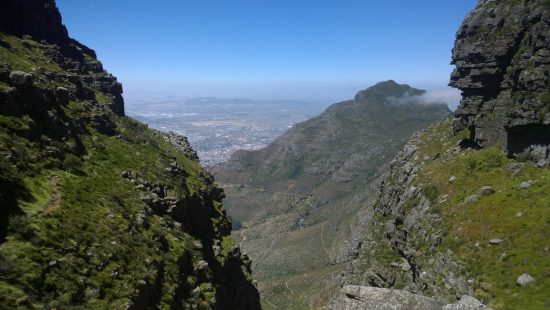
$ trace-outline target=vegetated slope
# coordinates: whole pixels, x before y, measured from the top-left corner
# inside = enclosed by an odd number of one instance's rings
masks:
[[[355,99],[333,105],[320,115],[293,127],[266,148],[258,151],[237,151],[216,175],[227,195],[225,206],[236,223],[243,223],[241,229],[234,232],[249,255],[254,258],[254,271],[266,308],[270,306],[296,309],[322,306],[333,289],[333,277],[342,270],[342,263],[348,260],[349,243],[343,243],[350,235],[349,226],[355,213],[370,197],[369,187],[385,172],[391,159],[414,132],[444,118],[450,113],[446,105],[439,103],[428,104],[422,101],[424,91],[390,81],[386,81],[358,93]]]
[[[259,295],[250,278],[250,263],[230,237],[230,223],[220,203],[224,193],[214,185],[212,176],[199,165],[185,138],[156,132],[125,116],[121,84],[102,68],[93,51],[69,37],[53,0],[2,1],[0,8],[0,309],[148,309],[152,308],[195,309],[259,309]]]
[[[496,309],[548,309],[550,285],[550,171],[548,165],[550,119],[547,112],[550,106],[548,73],[550,68],[550,3],[546,1],[481,1],[473,12],[469,14],[458,32],[453,57],[456,68],[450,83],[463,91],[463,98],[454,119],[449,119],[416,134],[393,163],[390,174],[381,185],[378,200],[364,209],[357,220],[365,224],[357,228],[364,236],[356,245],[360,255],[347,268],[342,280],[345,287],[331,308],[344,309],[337,304],[349,303],[348,309],[354,309],[357,298],[342,297],[346,291],[359,285],[400,289],[451,302],[470,294]]]

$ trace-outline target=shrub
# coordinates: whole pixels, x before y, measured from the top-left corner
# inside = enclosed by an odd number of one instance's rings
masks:
[[[34,232],[31,224],[31,220],[28,216],[24,215],[13,215],[9,217],[8,224],[8,230],[10,233],[15,234],[19,236],[23,239],[28,239],[33,236]]]
[[[65,157],[62,164],[62,168],[70,172],[79,172],[82,166],[82,163],[80,159],[76,156],[72,154],[69,154],[65,156]]]

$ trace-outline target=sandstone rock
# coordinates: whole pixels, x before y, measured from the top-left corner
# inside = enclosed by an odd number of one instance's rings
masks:
[[[485,196],[491,195],[495,193],[495,191],[492,187],[488,186],[485,186],[481,188],[478,195]]]
[[[536,282],[536,279],[530,275],[526,273],[524,273],[518,277],[516,281],[516,284],[519,286],[526,286],[535,282]]]
[[[445,305],[442,310],[473,310],[478,309],[489,310],[491,310],[474,297],[467,295],[463,295],[459,301],[457,303]]]
[[[547,30],[550,17],[544,0],[526,2],[492,1],[480,1],[476,9],[467,16],[458,32],[452,58],[456,68],[451,77],[451,86],[459,88],[462,92],[463,98],[455,113],[454,130],[458,132],[469,128],[471,142],[480,146],[503,145],[509,155],[521,153],[532,145],[549,145],[550,133],[549,119],[544,110],[548,103],[542,98],[548,89],[550,81],[544,73],[549,68],[550,54],[550,37]],[[540,95],[540,99],[531,99]]]
[[[518,189],[520,190],[524,190],[529,188],[530,186],[531,188],[532,182],[530,181],[523,181],[519,184]]]
[[[512,163],[507,166],[507,170],[510,172],[516,172],[522,169],[525,165],[524,163]]]
[[[29,87],[33,85],[33,78],[32,74],[20,71],[14,71],[10,73],[9,77],[11,81],[12,84],[18,87]]]
[[[208,265],[209,266],[207,262],[203,260],[201,260],[197,263],[196,270],[204,270],[208,269]]]
[[[550,166],[550,159],[542,159],[537,162],[537,167],[540,168],[541,168],[545,167]]]
[[[198,155],[191,147],[187,137],[178,134],[173,132],[163,133],[165,132],[159,132],[163,137],[167,141],[176,147],[176,149],[190,159],[198,161],[199,159]],[[170,166],[173,168],[177,168],[177,163],[174,162],[174,165]]]
[[[411,270],[411,266],[408,261],[404,260],[400,267],[403,272],[407,272]]]
[[[70,99],[70,93],[68,89],[63,87],[58,87],[56,90],[56,96],[59,103],[63,105],[67,105],[69,103]]]
[[[531,159],[537,162],[538,161],[542,160],[547,159],[548,155],[548,146],[544,145],[533,145],[530,147],[530,151]]]
[[[374,310],[384,310],[388,309],[401,310],[441,310],[444,305],[442,302],[422,296],[403,291],[380,288],[360,286],[350,286],[343,287],[336,299],[329,305],[329,309],[334,310],[361,310],[365,309]]]
[[[473,202],[478,201],[478,196],[474,194],[475,195],[471,195],[466,198],[465,197],[464,204],[465,204]]]

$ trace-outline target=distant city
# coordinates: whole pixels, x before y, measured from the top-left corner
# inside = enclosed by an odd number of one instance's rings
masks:
[[[172,131],[188,137],[191,144],[199,155],[202,164],[208,168],[227,160],[233,152],[240,149],[249,150],[256,150],[266,146],[286,130],[295,124],[321,113],[329,104],[316,103],[287,100],[264,100],[260,101],[245,99],[195,98],[188,99],[168,98],[153,99],[126,99],[126,112],[129,116],[147,124],[153,128],[164,131]]]

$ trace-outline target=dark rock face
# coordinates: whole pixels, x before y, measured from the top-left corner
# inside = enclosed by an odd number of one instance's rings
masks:
[[[506,1],[482,0],[473,12],[467,16],[457,34],[457,38],[453,53],[453,63],[457,66],[451,77],[450,85],[463,91],[463,99],[455,115],[454,130],[458,132],[466,128],[470,130],[471,140],[483,147],[497,144],[502,146],[510,156],[519,153],[533,144],[550,145],[550,2],[545,0],[527,1]]]
[[[2,0],[0,4],[2,8],[0,12],[0,29],[7,32],[15,34],[19,36],[26,35],[30,35],[38,40],[46,40],[53,43],[64,43],[69,41],[68,31],[62,23],[62,19],[56,4],[55,0],[37,0],[33,1],[23,0]]]
[[[427,159],[417,162],[421,137],[428,131],[418,131],[392,162],[389,176],[380,184],[378,201],[365,208],[371,211],[357,215],[363,226],[355,229],[363,233],[362,240],[356,244],[356,259],[351,260],[346,270],[342,275],[342,284],[359,284],[382,288],[398,288],[417,294],[424,294],[428,293],[440,301],[473,294],[472,286],[467,282],[467,276],[454,260],[454,253],[450,250],[437,253],[427,259],[417,245],[423,243],[426,247],[435,249],[442,243],[443,232],[428,232],[428,227],[438,222],[442,219],[430,213],[434,203],[424,195],[425,191],[416,184],[418,174],[432,159]],[[380,256],[379,246],[387,243],[397,258],[391,263],[384,263]],[[436,285],[435,279],[444,276],[446,288]],[[454,295],[449,298],[447,289]]]
[[[201,240],[200,247],[206,260],[200,262],[198,268],[193,268],[192,257],[183,256],[181,260],[181,270],[183,274],[194,275],[207,281],[209,278],[205,271],[209,266],[213,273],[211,281],[216,285],[216,303],[212,304],[212,309],[260,309],[259,293],[248,277],[251,273],[251,262],[247,255],[242,253],[239,246],[233,246],[228,252],[227,256],[223,256],[221,252],[223,236],[230,235],[231,225],[226,216],[225,211],[220,212],[214,207],[215,201],[220,201],[223,197],[223,190],[214,187],[182,199],[177,199],[166,197],[166,187],[162,184],[153,184],[144,180],[138,172],[124,171],[120,176],[135,185],[143,194],[139,197],[147,206],[136,219],[135,225],[144,227],[148,225],[147,219],[151,214],[172,217],[182,230]],[[153,306],[155,299],[160,293],[161,289],[152,285],[145,285],[139,289],[139,293],[134,299],[131,309],[143,309],[141,305],[146,304]],[[175,295],[175,299],[183,299],[185,292],[194,288],[182,286]],[[180,169],[171,173],[179,173],[181,178],[186,176]],[[213,225],[214,221],[221,222],[221,225]],[[203,170],[204,175],[209,173]],[[207,184],[213,186],[213,183]]]

